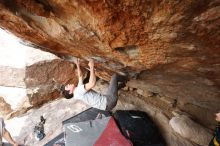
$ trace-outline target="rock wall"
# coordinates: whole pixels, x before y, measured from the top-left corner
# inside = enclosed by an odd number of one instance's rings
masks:
[[[91,0],[67,1],[49,0],[45,1],[25,0],[19,0],[13,1],[1,0],[0,7],[1,8],[0,15],[1,27],[11,31],[16,35],[39,46],[43,49],[54,53],[64,57],[69,55],[83,58],[94,57],[107,74],[101,77],[108,78],[112,71],[126,70],[130,71],[145,70],[163,64],[175,64],[177,69],[181,68],[194,72],[198,72],[205,75],[219,85],[219,33],[219,0],[210,1],[206,0],[199,1],[195,0],[182,1],[150,0],[147,1],[143,0],[137,1],[133,0],[119,1],[97,1]]]
[[[54,59],[56,60],[37,62],[30,66],[23,68],[23,74],[20,76],[16,76],[16,81],[18,81],[22,84],[17,84],[12,80],[9,75],[4,80],[0,80],[0,94],[3,98],[5,102],[11,106],[11,110],[15,113],[10,113],[14,116],[20,113],[24,112],[31,107],[41,106],[42,104],[60,97],[60,85],[66,83],[75,81],[71,78],[75,76],[74,71],[74,66],[67,62],[58,59]],[[1,69],[4,68],[4,74],[9,71],[13,74],[17,74],[20,69],[9,67],[8,66],[9,70],[6,70],[5,67],[0,66]],[[0,112],[2,113],[4,111],[4,110]]]
[[[0,112],[1,110],[0,115],[1,117],[5,117],[13,111],[11,108],[11,106],[7,103],[5,101],[3,97],[0,97]]]
[[[55,99],[60,97],[60,93],[59,89],[61,84],[70,82],[74,82],[74,73],[75,67],[70,63],[65,61],[50,53],[35,49],[34,48],[25,46],[19,43],[12,37],[8,33],[4,32],[4,35],[0,34],[0,37],[6,37],[1,40],[1,44],[0,65],[0,72],[1,76],[0,81],[0,92],[1,100],[0,98],[1,109],[0,116],[7,118],[15,116],[25,112],[32,107],[40,106],[44,103]],[[10,36],[8,41],[3,39],[8,37]],[[16,49],[19,48],[19,50]]]

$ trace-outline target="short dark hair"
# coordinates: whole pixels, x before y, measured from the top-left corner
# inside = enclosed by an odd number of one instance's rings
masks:
[[[64,96],[64,98],[69,99],[73,97],[73,93],[71,94],[69,94],[69,91],[65,90],[65,85],[62,85],[61,87],[61,91]]]

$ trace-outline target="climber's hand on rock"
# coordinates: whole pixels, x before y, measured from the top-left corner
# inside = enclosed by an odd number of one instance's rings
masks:
[[[75,61],[74,59],[74,62],[77,66],[78,68],[80,65],[80,59],[78,57]]]
[[[90,68],[90,69],[94,69],[94,60],[92,59],[90,59],[88,65]]]

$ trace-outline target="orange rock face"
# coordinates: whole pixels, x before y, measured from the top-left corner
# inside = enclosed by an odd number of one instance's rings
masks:
[[[62,0],[18,0],[14,1],[0,0],[0,26],[21,38],[32,43],[43,50],[51,52],[71,62],[71,57],[80,57],[83,61],[82,65],[86,68],[88,58],[94,58],[96,65],[96,72],[99,77],[108,80],[113,73],[122,71],[127,72],[134,77],[137,73],[147,70],[162,72],[161,78],[167,74],[174,74],[178,81],[172,82],[172,90],[181,93],[183,87],[179,88],[179,82],[183,82],[186,87],[188,81],[192,81],[189,87],[194,85],[193,81],[204,81],[211,89],[196,88],[197,95],[202,95],[205,89],[210,90],[204,94],[214,92],[213,96],[208,96],[212,105],[219,103],[220,71],[220,32],[219,28],[220,20],[220,0],[187,0],[183,1],[179,0],[129,0],[121,1],[113,0],[109,1],[101,0],[76,0],[72,1]],[[187,108],[188,111],[199,111],[193,114],[199,119],[203,118],[197,114],[207,109],[207,115],[212,114],[220,109],[218,106],[210,107],[208,101],[203,97],[199,101],[199,96],[193,97],[194,89],[181,94],[180,100],[178,104],[183,110],[185,105],[189,106],[194,102],[192,107]],[[160,85],[165,87],[168,82]]]
[[[114,1],[80,0],[71,2],[67,1],[49,0],[45,1],[23,0],[17,0],[16,2],[10,1],[1,1],[0,8],[0,26],[10,31],[19,37],[31,42],[43,49],[64,57],[68,55],[79,57],[85,59],[94,57],[99,65],[105,73],[100,73],[102,78],[109,79],[109,75],[113,72],[122,70],[133,71],[150,69],[159,65],[174,64],[179,68],[201,73],[219,85],[219,64],[220,60],[219,37],[219,18],[220,14],[219,9],[219,0],[211,1],[198,1],[194,0],[184,1],[156,1],[152,0],[146,1],[142,0],[138,1],[133,0],[119,1]]]

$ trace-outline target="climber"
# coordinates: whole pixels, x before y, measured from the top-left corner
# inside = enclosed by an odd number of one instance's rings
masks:
[[[210,143],[209,142],[209,146],[220,146],[220,111],[216,114],[216,118],[215,119],[218,123],[218,124],[215,129],[213,137]]]
[[[2,143],[2,137],[6,140],[13,146],[18,146],[18,145],[12,138],[10,134],[6,128],[5,127],[4,121],[3,118],[0,117],[0,146],[4,145],[2,146],[7,145],[6,143]]]
[[[91,58],[88,64],[90,72],[89,82],[85,84],[83,84],[83,76],[80,67],[80,62],[78,58],[75,62],[75,63],[77,67],[78,81],[78,85],[76,86],[73,84],[69,84],[65,86],[63,85],[61,88],[61,90],[65,98],[69,99],[73,97],[75,98],[73,99],[77,99],[81,100],[92,107],[102,110],[106,110],[109,111],[113,109],[116,105],[118,98],[118,82],[124,83],[125,86],[126,76],[119,75],[115,74],[111,77],[111,80],[107,91],[106,94],[100,94],[92,90],[91,89],[95,86],[96,82],[96,78],[94,68],[94,62]]]

